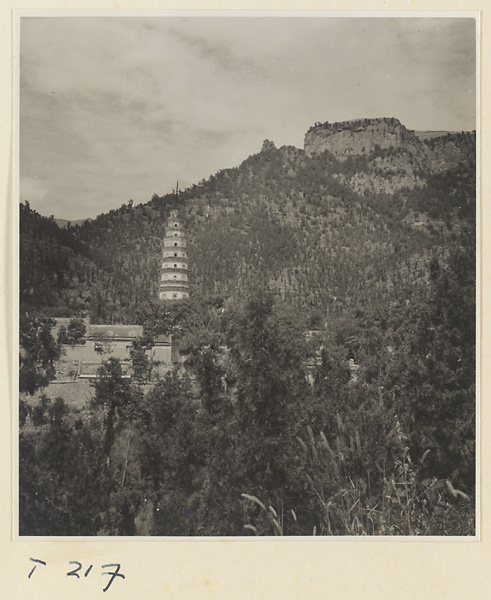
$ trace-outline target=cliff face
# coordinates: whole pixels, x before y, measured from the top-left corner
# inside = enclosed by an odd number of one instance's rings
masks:
[[[357,191],[390,192],[404,187],[413,188],[421,184],[421,173],[436,173],[456,167],[460,164],[475,165],[475,132],[454,133],[440,132],[417,132],[409,130],[395,118],[380,118],[378,119],[363,119],[334,123],[317,124],[310,128],[305,137],[304,146],[305,153],[310,156],[327,151],[343,163],[351,157],[365,160],[363,169],[343,178],[351,186]]]
[[[395,118],[382,118],[378,119],[363,119],[330,124],[326,123],[316,125],[309,130],[305,136],[304,149],[308,155],[320,153],[327,150],[333,154],[339,159],[346,159],[349,155],[368,156],[378,148],[383,150],[392,149],[405,151],[419,161],[425,161],[425,154],[420,141],[413,132],[408,130]]]
[[[465,163],[475,168],[476,162],[476,135],[473,130],[472,132],[450,132],[424,139],[423,145],[427,156],[429,170],[432,172],[441,172],[447,169],[455,168],[460,164]],[[414,132],[419,138],[421,132]]]

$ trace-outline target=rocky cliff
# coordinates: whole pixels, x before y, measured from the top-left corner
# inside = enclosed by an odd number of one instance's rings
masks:
[[[304,149],[308,155],[320,153],[327,149],[339,159],[345,159],[351,155],[359,156],[361,155],[368,156],[378,149],[387,150],[387,149],[404,150],[420,161],[425,161],[425,154],[420,141],[414,133],[408,130],[396,118],[379,118],[375,119],[363,119],[334,123],[317,124],[310,128],[305,137]]]
[[[424,135],[432,132],[415,132],[416,136],[423,140],[423,144],[427,157],[429,170],[432,172],[441,172],[447,169],[452,169],[463,163],[471,166],[475,169],[476,161],[476,131],[469,132],[435,132],[437,135],[432,136]]]
[[[438,171],[454,167],[460,162],[467,161],[475,155],[475,132],[416,131],[408,130],[397,118],[370,118],[333,123],[318,123],[311,127],[305,136],[304,149],[307,155],[318,154],[326,150],[341,160],[351,156],[367,156],[385,150],[403,151],[412,156],[422,166]]]
[[[420,132],[409,130],[396,118],[368,118],[335,123],[318,123],[311,127],[305,136],[304,149],[308,156],[317,155],[327,151],[343,163],[353,163],[353,169],[342,178],[358,191],[388,192],[402,188],[414,188],[421,184],[421,173],[438,173],[450,168],[455,168],[460,164],[475,165],[475,132]]]

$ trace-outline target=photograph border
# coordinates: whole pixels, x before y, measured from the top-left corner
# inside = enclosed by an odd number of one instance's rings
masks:
[[[314,553],[320,544],[355,545],[358,553],[360,543],[389,545],[411,543],[408,547],[421,544],[426,548],[428,543],[433,544],[464,542],[466,547],[472,543],[482,547],[482,499],[481,436],[483,407],[481,403],[481,366],[485,349],[484,339],[481,335],[482,326],[484,267],[483,253],[485,240],[481,191],[481,180],[485,174],[478,169],[482,162],[480,149],[484,114],[480,120],[482,87],[481,63],[483,48],[479,52],[481,36],[482,14],[479,10],[453,11],[442,10],[432,11],[365,11],[327,11],[330,17],[350,16],[383,17],[448,17],[455,16],[476,18],[477,59],[476,96],[477,107],[476,140],[478,173],[477,182],[476,264],[478,271],[476,294],[477,321],[476,336],[477,340],[476,399],[476,480],[476,536],[429,537],[407,536],[396,539],[392,536],[374,536],[362,537],[348,536],[311,538],[305,536],[277,538],[268,536],[263,538],[235,537],[112,537],[94,537],[76,536],[58,537],[18,536],[18,478],[17,474],[18,456],[18,413],[16,409],[18,400],[18,372],[15,358],[18,354],[18,272],[15,267],[18,263],[18,215],[16,210],[19,186],[18,181],[19,165],[18,161],[19,51],[19,23],[23,16],[93,16],[147,16],[147,12],[112,10],[89,11],[71,10],[68,15],[65,8],[61,11],[37,10],[14,10],[14,43],[15,77],[13,89],[14,105],[14,151],[12,155],[14,166],[12,205],[9,209],[12,224],[10,235],[11,261],[9,284],[6,291],[10,298],[10,329],[14,349],[7,349],[10,375],[9,382],[10,398],[15,398],[10,410],[12,418],[12,496],[11,545],[47,544],[57,546],[75,541],[75,546],[105,543],[130,545],[132,554],[135,542],[138,546],[149,543],[153,548],[156,542],[172,542],[171,547],[179,545],[185,553],[190,542],[201,547],[201,542],[213,542],[230,549],[230,543],[237,545],[245,544],[245,553],[250,545],[275,543],[275,551],[279,546],[293,547],[293,555],[299,550],[294,548],[299,543],[312,545]],[[296,16],[276,9],[256,12],[252,15],[247,11],[237,10],[231,15],[229,11],[210,12],[202,10],[186,12],[186,16],[277,16],[280,11],[282,16]],[[301,16],[323,17],[322,11],[302,11]],[[181,16],[182,11],[165,11],[165,16]],[[160,16],[158,11],[151,10],[151,16]]]

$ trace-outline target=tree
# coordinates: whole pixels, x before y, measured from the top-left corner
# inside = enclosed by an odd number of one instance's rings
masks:
[[[346,353],[335,347],[323,347],[320,353],[320,363],[316,367],[314,371],[313,397],[310,412],[311,424],[316,431],[322,431],[329,437],[336,429],[336,413],[347,410],[349,402],[349,389],[350,373]]]
[[[64,344],[71,344],[69,345],[81,344],[85,342],[86,326],[84,320],[80,318],[72,318],[69,323],[68,328],[61,326],[58,333],[58,342]]]
[[[409,439],[409,450],[412,457],[422,456],[427,450],[431,450],[424,466],[425,474],[443,478],[452,477],[457,485],[472,489],[475,477],[475,281],[474,259],[475,253],[473,236],[468,232],[464,231],[455,241],[447,256],[431,262],[429,284],[414,291],[410,301],[393,306],[386,317],[387,331],[378,328],[379,343],[372,346],[371,365],[380,364],[378,370],[372,369],[371,384],[380,388],[386,406],[396,412]],[[390,344],[393,352],[388,357],[385,347]]]
[[[236,384],[238,435],[236,446],[241,468],[233,477],[243,486],[242,492],[263,496],[263,501],[276,502],[293,502],[297,489],[297,457],[295,435],[303,424],[305,415],[303,408],[310,393],[306,379],[305,364],[308,357],[304,336],[304,327],[296,311],[286,306],[276,305],[268,292],[257,292],[238,312],[229,333],[229,342]]]
[[[19,342],[20,346],[19,369],[19,388],[21,392],[26,392],[32,395],[36,390],[47,386],[50,380],[55,379],[55,369],[54,364],[61,354],[61,347],[53,338],[51,330],[55,323],[54,319],[44,318],[35,318],[25,314],[20,316]]]
[[[102,433],[97,423],[91,419],[73,428],[67,406],[60,397],[48,406],[48,422],[34,435],[25,430],[20,432],[19,449],[19,529],[21,535],[98,535],[101,527],[101,519],[108,510],[109,492],[116,483],[103,471]],[[114,535],[120,532],[116,530],[109,533]]]
[[[146,352],[146,348],[142,340],[134,340],[130,353],[132,363],[133,377],[137,382],[142,383],[149,380],[150,372],[150,364]]]
[[[148,497],[153,499],[155,507],[159,506],[159,511],[154,512],[155,524],[153,534],[158,535],[192,535],[193,524],[189,518],[188,511],[195,513],[193,504],[195,492],[199,491],[199,474],[206,460],[206,450],[200,441],[204,431],[196,429],[196,421],[199,405],[193,397],[189,380],[176,371],[166,375],[143,399],[141,418],[139,421],[141,477],[150,481],[151,487],[148,491]]]
[[[114,441],[115,434],[114,430],[116,418],[124,415],[130,408],[133,402],[134,397],[129,379],[124,378],[120,361],[114,358],[110,358],[107,362],[103,363],[98,370],[97,378],[93,384],[95,391],[95,396],[93,402],[95,406],[103,407],[106,411],[105,426],[104,451],[108,458]]]

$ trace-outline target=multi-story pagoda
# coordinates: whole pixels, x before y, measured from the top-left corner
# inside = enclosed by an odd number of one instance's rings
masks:
[[[179,219],[179,214],[177,210],[172,210],[168,219],[164,241],[164,246],[162,256],[160,285],[159,288],[159,296],[160,300],[177,300],[189,297],[188,280],[188,261],[186,249],[187,245],[182,225]]]

